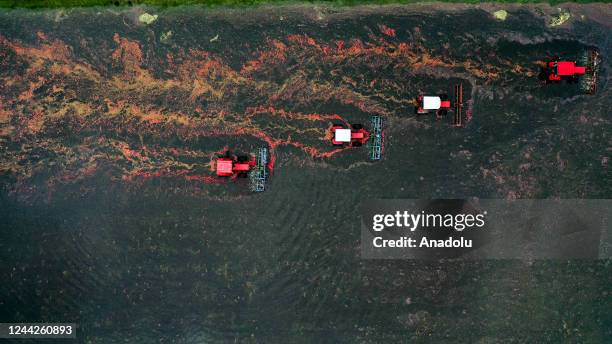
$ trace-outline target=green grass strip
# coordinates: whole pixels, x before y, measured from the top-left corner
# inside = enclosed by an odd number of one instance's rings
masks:
[[[414,0],[320,0],[315,1],[303,0],[197,0],[0,0],[0,7],[7,8],[27,8],[32,9],[55,8],[87,7],[94,6],[123,6],[146,5],[165,7],[169,7],[183,5],[201,5],[213,7],[227,6],[228,7],[244,7],[256,5],[265,5],[270,4],[274,5],[287,4],[324,4],[338,6],[349,6],[369,4],[403,4],[423,2],[430,2],[432,1]],[[547,3],[554,5],[569,1],[565,0],[499,0],[493,1],[471,0],[441,0],[441,2],[460,3],[482,3],[486,2],[509,3]],[[599,1],[587,0],[579,0],[571,2],[584,3],[591,3],[600,2],[609,3],[610,0]]]

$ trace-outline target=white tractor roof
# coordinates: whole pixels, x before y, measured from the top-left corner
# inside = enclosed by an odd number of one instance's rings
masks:
[[[436,96],[424,96],[423,99],[423,109],[426,110],[432,110],[439,109],[441,105],[441,101],[440,97]]]
[[[336,129],[334,134],[335,134],[334,140],[337,142],[350,142],[351,140],[351,130],[349,129]]]

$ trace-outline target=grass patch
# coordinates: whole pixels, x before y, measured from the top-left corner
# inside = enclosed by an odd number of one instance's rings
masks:
[[[0,0],[0,7],[9,8],[28,8],[32,9],[41,8],[60,8],[79,7],[102,6],[123,6],[146,5],[165,7],[169,7],[183,5],[200,5],[216,7],[217,6],[240,7],[267,4],[277,5],[302,3],[309,4],[324,4],[340,6],[348,6],[368,4],[403,4],[423,2],[432,2],[427,0],[370,0],[319,0],[317,1],[305,0],[202,0]],[[498,0],[489,2],[506,3],[548,3],[553,5],[568,1],[566,0]],[[459,3],[481,3],[490,1],[472,0],[441,0],[442,2]],[[572,2],[583,3],[592,3],[601,1],[585,0],[578,0]]]

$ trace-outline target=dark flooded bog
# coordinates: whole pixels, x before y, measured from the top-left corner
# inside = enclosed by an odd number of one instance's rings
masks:
[[[72,322],[79,325],[78,343],[293,343],[470,342],[605,343],[612,339],[612,267],[609,260],[492,260],[470,261],[370,260],[360,258],[360,204],[369,199],[491,198],[496,199],[579,198],[607,199],[612,195],[608,162],[610,154],[609,27],[576,13],[569,24],[550,28],[548,17],[534,6],[511,10],[503,22],[483,8],[441,11],[434,7],[373,7],[339,8],[298,6],[211,10],[198,7],[0,11],[0,322]],[[575,60],[590,47],[596,47],[603,57],[597,93],[585,96],[577,84],[545,84],[538,78],[543,62],[554,55]],[[214,175],[215,159],[227,151],[240,155],[255,154],[260,147],[268,148],[270,175],[263,194],[249,191],[249,178],[223,179]],[[384,153],[381,161],[369,161],[369,146],[337,148],[331,144],[330,128],[334,123],[368,125],[373,115],[384,118]],[[464,85],[465,126],[453,127],[453,115],[415,114],[418,94],[445,95],[452,99],[455,85]]]

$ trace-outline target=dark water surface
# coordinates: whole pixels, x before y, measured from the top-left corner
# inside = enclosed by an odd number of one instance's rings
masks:
[[[81,99],[99,113],[85,119],[49,116],[40,132],[27,132],[28,107],[16,100],[24,89],[6,85],[0,91],[15,130],[1,137],[0,254],[0,322],[74,322],[80,325],[79,343],[206,343],[229,342],[276,343],[351,342],[606,343],[612,338],[612,267],[609,261],[490,261],[468,262],[383,261],[362,260],[359,255],[359,204],[370,198],[610,198],[612,190],[607,162],[610,152],[610,94],[607,87],[609,63],[605,61],[598,94],[582,96],[575,85],[540,85],[537,62],[549,56],[578,56],[586,46],[597,46],[605,57],[610,55],[609,29],[586,19],[564,29],[549,29],[542,18],[526,10],[511,13],[505,22],[496,21],[485,11],[419,13],[370,9],[360,12],[306,8],[214,11],[185,7],[163,11],[148,9],[161,16],[149,26],[138,23],[134,11],[114,12],[101,8],[64,12],[0,11],[0,34],[9,41],[1,46],[13,65],[2,64],[1,77],[19,84],[40,75],[48,80],[27,101],[49,111],[55,106]],[[170,171],[178,165],[167,164],[170,147],[190,150],[172,162],[196,164],[192,171],[205,171],[211,152],[233,145],[248,152],[263,143],[259,138],[231,134],[190,137],[175,126],[134,127],[129,115],[108,124],[95,95],[113,100],[124,99],[129,102],[165,112],[199,114],[193,108],[241,114],[260,104],[307,114],[339,114],[352,121],[366,121],[371,113],[381,112],[387,124],[385,157],[380,163],[368,163],[365,150],[350,150],[330,157],[312,156],[300,146],[281,144],[276,150],[276,165],[266,192],[257,195],[246,192],[244,183],[214,184],[187,182],[179,177],[125,178],[139,171]],[[166,60],[166,55],[198,49],[211,53],[236,73],[270,46],[275,39],[290,47],[283,63],[264,60],[262,69],[241,78],[231,72],[207,77],[227,92],[221,96],[182,97],[184,80]],[[448,63],[419,68],[392,54],[369,52],[327,61],[308,45],[291,47],[289,35],[306,35],[322,45],[358,39],[368,48],[408,42],[419,55],[425,52]],[[464,82],[474,117],[464,129],[451,128],[450,117],[437,122],[430,116],[415,117],[410,100],[420,91],[449,92],[456,82]],[[36,64],[20,56],[15,45],[40,46],[36,32],[44,32],[48,40],[58,39],[72,50],[67,66],[83,62],[101,75],[92,81],[77,73],[65,78],[50,77],[53,63],[32,73],[26,70]],[[126,89],[100,88],[128,69],[109,58],[116,46],[115,34],[140,44],[142,66],[158,80],[180,80],[176,89],[159,87]],[[248,124],[265,133],[324,151],[329,149],[328,142],[308,133],[308,124],[265,116]],[[153,147],[150,160],[130,164],[104,140],[93,174],[83,173],[101,139]],[[273,97],[297,79],[306,81],[289,97]],[[64,98],[46,99],[54,82],[66,89]],[[395,29],[395,36],[381,35],[382,25]],[[350,101],[356,95],[366,100],[361,107]],[[345,92],[328,98],[324,94],[341,88]],[[170,30],[173,36],[163,42],[160,36]],[[330,123],[312,125],[322,131]],[[52,191],[48,185],[62,179]]]

